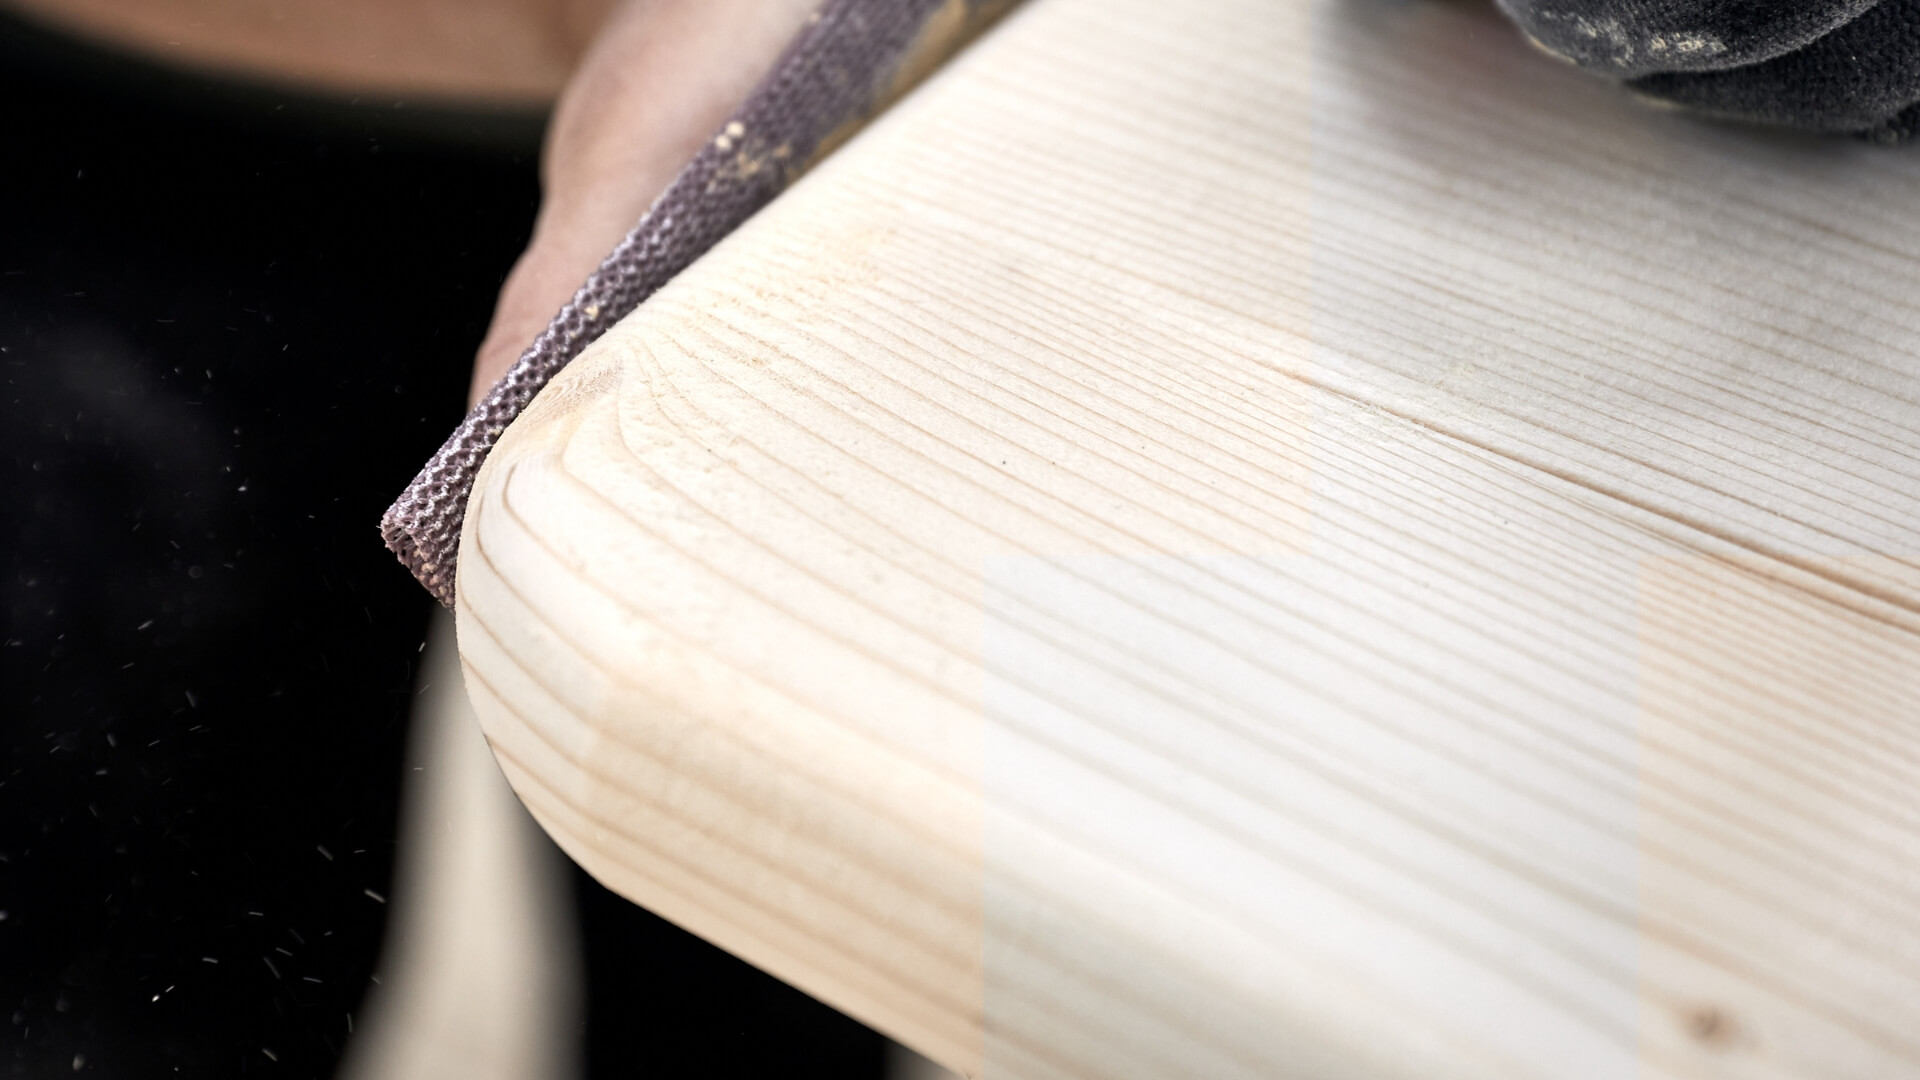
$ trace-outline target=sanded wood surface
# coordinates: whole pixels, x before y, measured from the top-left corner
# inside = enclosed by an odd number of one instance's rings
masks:
[[[585,353],[506,434],[475,487],[460,555],[459,639],[470,695],[511,783],[561,846],[612,887],[953,1067],[993,1077],[1902,1077],[1920,1074],[1920,746],[1920,155],[1712,126],[1650,109],[1529,49],[1483,4],[1432,0],[1034,0]]]

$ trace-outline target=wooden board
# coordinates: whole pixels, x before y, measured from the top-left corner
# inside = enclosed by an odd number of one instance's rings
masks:
[[[1906,1077],[1920,1067],[1920,306],[1920,156],[1715,126],[1647,108],[1527,48],[1486,4],[1390,0],[1035,0],[588,351],[507,433],[475,488],[460,558],[459,638],[470,693],[510,781],[561,846],[609,885],[947,1064],[990,1077]]]

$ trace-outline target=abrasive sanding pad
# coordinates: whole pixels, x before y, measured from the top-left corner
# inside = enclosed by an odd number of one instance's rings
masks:
[[[387,545],[443,605],[454,606],[458,546],[467,502],[480,467],[501,434],[551,378],[599,336],[769,201],[864,122],[1007,7],[1009,0],[827,0],[742,105],[689,164],[431,459],[382,518],[382,533]]]

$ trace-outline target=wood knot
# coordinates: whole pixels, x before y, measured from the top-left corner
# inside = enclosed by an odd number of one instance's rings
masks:
[[[1689,1035],[1698,1042],[1710,1048],[1718,1050],[1731,1047],[1737,1038],[1737,1026],[1731,1016],[1716,1006],[1704,1005],[1684,1011],[1683,1016],[1684,1026]]]

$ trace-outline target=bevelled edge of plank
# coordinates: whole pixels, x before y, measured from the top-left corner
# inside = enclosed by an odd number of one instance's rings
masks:
[[[608,419],[617,398],[597,396],[619,375],[614,365],[591,355],[578,360],[512,429],[482,473],[464,542],[471,552],[456,614],[470,693],[504,769],[533,814],[567,853],[612,889],[953,1068],[977,1073],[980,1058],[979,795],[917,762],[850,734],[825,717],[703,654],[698,645],[635,627],[636,614],[583,578],[579,563],[529,531],[514,506],[521,474],[550,466],[579,426]],[[635,538],[608,528],[599,537],[616,546]],[[583,627],[620,627],[630,633],[576,634]],[[498,562],[509,561],[511,581],[499,577]],[[543,504],[535,520],[560,511]],[[605,510],[583,496],[586,511]]]

